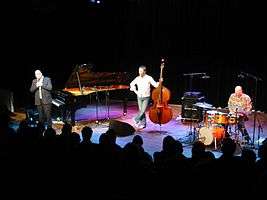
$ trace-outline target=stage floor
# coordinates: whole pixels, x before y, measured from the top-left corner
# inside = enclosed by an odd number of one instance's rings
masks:
[[[191,154],[192,143],[197,138],[201,129],[201,124],[196,124],[192,126],[189,122],[185,123],[181,121],[181,106],[171,104],[170,106],[173,112],[173,118],[169,123],[162,125],[155,124],[150,121],[148,116],[148,112],[146,112],[147,118],[147,126],[145,129],[137,131],[133,134],[126,136],[117,138],[117,144],[122,147],[126,144],[131,141],[135,134],[142,136],[144,142],[143,147],[152,156],[154,152],[162,150],[162,142],[163,138],[169,135],[182,142],[184,147],[184,155],[190,158]],[[123,115],[123,105],[119,102],[111,103],[109,111],[105,105],[99,105],[96,113],[96,106],[92,105],[89,105],[76,111],[75,119],[77,120],[76,124],[73,128],[73,131],[80,134],[81,130],[84,126],[90,126],[93,130],[92,142],[98,143],[100,135],[108,130],[109,124],[110,120],[116,120],[126,123],[133,126],[132,118],[137,114],[137,106],[136,102],[129,102],[126,115]],[[267,114],[263,113],[258,113],[255,128],[254,149],[256,153],[257,145],[260,144],[263,139],[267,137]],[[246,124],[246,126],[251,138],[253,138],[254,122],[254,117],[252,114]],[[62,123],[57,121],[53,121],[53,127],[59,135],[62,127]],[[219,147],[216,151],[213,145],[207,148],[213,152],[217,158],[221,155]],[[258,120],[261,124],[263,129],[259,136],[258,131]],[[242,144],[236,153],[239,154],[242,147]],[[195,126],[196,130],[194,135],[193,131]],[[24,118],[19,115],[19,120]],[[99,123],[95,123],[98,117]],[[108,119],[108,115],[110,119]]]

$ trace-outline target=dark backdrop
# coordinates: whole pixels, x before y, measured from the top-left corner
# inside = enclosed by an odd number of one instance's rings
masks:
[[[67,1],[43,0],[33,0],[27,3],[18,2],[16,6],[8,6],[5,13],[5,27],[2,38],[6,42],[3,48],[5,53],[1,68],[1,86],[12,90],[15,94],[15,101],[20,107],[32,103],[32,95],[28,92],[34,71],[37,65],[41,67],[45,74],[51,77],[55,88],[59,89],[63,87],[75,64],[92,62],[95,66],[94,71],[128,71],[133,78],[137,73],[138,66],[144,64],[148,66],[148,73],[158,80],[161,56],[167,60],[164,70],[164,85],[170,89],[172,93],[171,103],[180,103],[183,93],[189,89],[189,78],[183,76],[183,73],[199,72],[207,72],[211,79],[193,79],[193,89],[204,93],[208,102],[221,107],[226,106],[227,100],[235,85],[240,83],[244,88],[245,92],[254,98],[255,94],[255,82],[252,78],[242,79],[238,78],[239,71],[244,71],[260,77],[264,80],[258,83],[257,105],[258,109],[266,109],[267,96],[265,92],[266,84],[266,64],[264,30],[264,18],[263,5],[250,1],[234,0],[230,1],[208,0],[203,1],[199,0],[104,0],[98,5],[79,0]]]

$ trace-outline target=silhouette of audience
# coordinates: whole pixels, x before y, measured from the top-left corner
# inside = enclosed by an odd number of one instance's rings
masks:
[[[108,197],[112,199],[125,199],[138,198],[141,193],[145,196],[171,199],[173,195],[172,191],[185,192],[190,198],[192,190],[199,194],[208,189],[212,198],[212,193],[227,197],[229,191],[233,192],[235,196],[242,197],[252,195],[257,195],[259,190],[265,189],[267,173],[267,141],[265,140],[259,149],[258,154],[259,158],[256,162],[256,153],[250,149],[242,149],[242,156],[235,156],[236,142],[230,138],[225,138],[222,142],[222,155],[217,160],[213,153],[206,150],[206,146],[201,142],[195,142],[192,147],[192,155],[189,159],[183,155],[183,145],[171,136],[163,137],[162,150],[153,154],[153,158],[145,151],[143,138],[139,135],[135,135],[132,140],[122,148],[116,143],[116,130],[111,129],[100,135],[98,145],[91,142],[93,131],[90,127],[86,126],[81,130],[82,141],[78,133],[73,132],[70,124],[64,124],[58,136],[53,128],[44,129],[42,123],[35,127],[29,127],[26,121],[21,122],[16,132],[9,127],[9,117],[7,111],[1,106],[0,119],[0,167],[1,171],[7,173],[3,180],[7,181],[11,178],[18,184],[18,188],[26,191],[30,188],[41,192],[49,184],[48,192],[59,192],[58,186],[62,186],[68,194],[76,194],[79,190],[86,191],[93,196],[94,194],[98,197]],[[30,181],[28,185],[24,185],[24,180]],[[135,188],[139,188],[134,193]]]

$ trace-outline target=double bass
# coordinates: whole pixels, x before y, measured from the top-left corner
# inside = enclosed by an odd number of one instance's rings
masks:
[[[153,90],[152,95],[153,105],[149,110],[149,117],[152,122],[160,125],[168,123],[172,118],[173,115],[172,112],[171,108],[168,106],[168,102],[170,98],[171,93],[170,93],[169,89],[168,89],[162,85],[162,83],[160,80],[159,84],[159,86]],[[163,75],[162,77],[164,65],[164,59],[161,63],[160,70],[160,79],[161,81],[163,77]]]

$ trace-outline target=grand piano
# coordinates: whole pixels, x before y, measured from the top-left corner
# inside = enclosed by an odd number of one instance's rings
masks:
[[[90,104],[95,104],[97,110],[97,106],[103,97],[107,107],[109,105],[109,101],[116,92],[121,92],[118,95],[123,103],[123,114],[127,113],[127,99],[129,86],[127,85],[128,79],[128,74],[125,72],[97,72],[93,71],[93,66],[86,64],[77,64],[72,72],[65,85],[65,88],[61,90],[57,90],[53,91],[53,105],[60,108],[61,117],[63,121],[70,121],[72,125],[75,125],[75,114],[76,110]]]

